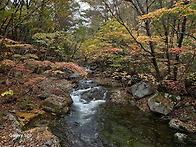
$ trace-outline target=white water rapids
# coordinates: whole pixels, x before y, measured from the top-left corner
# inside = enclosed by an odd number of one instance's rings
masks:
[[[96,100],[95,98],[88,102],[87,100],[81,98],[81,95],[82,93],[90,91],[95,88],[100,88],[98,87],[92,87],[85,89],[81,89],[74,91],[70,94],[73,101],[73,105],[72,103],[75,113],[77,113],[77,117],[78,117],[77,119],[79,124],[82,125],[90,121],[92,116],[96,111],[97,110],[95,110],[98,105],[100,105],[100,104],[105,102],[106,93],[104,93],[104,97],[103,100]]]

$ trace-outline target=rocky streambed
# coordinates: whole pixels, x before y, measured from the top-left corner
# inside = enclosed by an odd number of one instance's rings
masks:
[[[101,79],[97,78],[77,80],[78,82],[74,84],[72,82],[62,79],[51,78],[48,81],[44,81],[39,84],[41,90],[37,94],[42,101],[40,108],[45,111],[39,111],[31,112],[31,114],[19,113],[16,114],[18,120],[9,115],[7,117],[11,124],[18,123],[19,120],[21,124],[9,126],[15,128],[12,131],[8,145],[12,144],[16,146],[31,143],[35,145],[52,146],[81,147],[103,147],[107,146],[116,147],[165,146],[177,147],[180,146],[188,146],[192,147],[196,144],[195,129],[195,124],[194,117],[182,113],[179,118],[175,116],[174,113],[180,113],[183,111],[175,111],[176,107],[183,108],[181,99],[177,96],[173,96],[163,93],[156,93],[148,83],[140,82],[124,89],[121,84],[117,81],[109,79]],[[6,141],[6,132],[1,139],[2,141]],[[188,103],[186,109],[191,108],[192,104]],[[22,127],[20,126],[23,122],[24,123]],[[70,96],[68,93],[70,90]],[[25,130],[24,132],[21,128]]]
[[[195,134],[187,129],[179,125],[178,122],[171,122],[175,119],[165,119],[168,114],[164,114],[168,108],[159,108],[164,111],[159,112],[153,113],[141,111],[137,106],[130,103],[125,103],[125,99],[121,96],[125,96],[121,88],[117,92],[118,87],[113,86],[105,88],[98,85],[93,82],[93,80],[80,80],[76,89],[71,92],[71,97],[73,101],[70,112],[64,117],[58,120],[56,120],[50,123],[51,132],[57,136],[60,140],[62,146],[81,147],[99,147],[112,146],[122,147],[159,146],[177,146],[190,146],[190,147],[195,145]],[[148,93],[149,90],[152,95],[151,89],[143,91],[142,95],[145,96],[144,93]],[[118,98],[122,100],[122,103],[114,101]],[[150,88],[144,84],[141,87]],[[156,103],[153,107],[157,106]],[[149,99],[153,97],[151,96]]]

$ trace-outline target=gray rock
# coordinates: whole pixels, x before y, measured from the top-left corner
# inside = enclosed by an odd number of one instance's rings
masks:
[[[181,99],[180,95],[179,97],[178,95],[176,98],[177,101],[180,101]]]
[[[44,132],[46,128],[44,127],[46,126],[41,126],[39,130],[39,132]]]
[[[190,103],[188,102],[186,103],[185,104],[186,107],[190,106]]]
[[[179,124],[180,120],[175,119],[171,119],[169,123],[169,126],[172,128],[181,130],[180,129],[180,125]]]
[[[91,88],[88,88],[90,89],[83,92],[81,92],[81,98],[89,102],[90,101],[94,99],[105,99],[107,92],[106,90],[101,87],[95,87]]]
[[[184,143],[188,136],[186,134],[180,133],[175,133],[174,136],[177,142]]]
[[[136,99],[140,99],[144,97],[152,94],[153,92],[153,91],[152,87],[145,83],[146,82],[141,82],[139,83],[138,83],[132,86],[131,88],[131,92],[134,98]]]
[[[21,137],[21,135],[17,133],[14,134],[10,136],[13,137],[12,142],[13,143],[15,143],[19,141]]]
[[[83,80],[79,80],[78,83],[78,88],[81,89],[86,89],[91,87],[95,87],[96,86],[95,82],[94,84],[92,80],[88,80],[84,79]]]
[[[16,111],[17,110],[7,110],[11,113],[14,113],[15,115]]]
[[[196,128],[194,124],[190,125],[190,123],[188,126],[184,123],[181,121],[177,119],[171,119],[169,123],[169,125],[170,127],[178,130],[183,131],[192,132],[190,133],[194,132],[195,133],[196,132]]]
[[[15,117],[11,114],[7,114],[9,120],[13,121],[17,121]]]
[[[157,94],[152,97],[148,99],[148,105],[151,111],[158,113],[164,114],[165,115],[169,115],[167,114],[171,113],[172,109],[170,109],[160,103],[156,102],[155,102],[153,98],[156,96],[157,96]]]
[[[51,138],[50,140],[49,138],[45,144],[47,146],[51,146],[52,144]]]
[[[165,93],[165,98],[169,99],[171,96],[169,93]]]
[[[187,122],[189,119],[188,115],[185,115],[181,114],[180,120],[183,122]]]

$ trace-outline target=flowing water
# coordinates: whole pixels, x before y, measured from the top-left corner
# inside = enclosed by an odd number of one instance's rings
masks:
[[[159,120],[153,115],[148,115],[141,111],[137,108],[135,106],[118,104],[110,102],[106,102],[107,94],[107,90],[94,84],[92,80],[81,80],[78,84],[78,88],[71,92],[71,96],[73,103],[69,114],[57,121],[53,121],[50,126],[52,133],[59,137],[61,141],[61,146],[70,147],[171,147],[179,146],[173,141],[174,131],[168,127],[168,122]]]

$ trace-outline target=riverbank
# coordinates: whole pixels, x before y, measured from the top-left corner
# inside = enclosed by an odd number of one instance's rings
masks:
[[[61,144],[58,140],[50,131],[48,127],[49,122],[52,120],[58,119],[70,111],[70,107],[73,101],[72,100],[69,92],[75,88],[78,81],[83,78],[87,78],[87,73],[84,68],[81,67],[74,63],[64,62],[39,61],[37,56],[33,52],[25,55],[15,54],[8,59],[1,61],[0,66],[0,95],[1,93],[0,102],[1,105],[0,110],[0,146],[17,146],[27,144],[34,146],[58,146]],[[106,88],[110,92],[106,99],[107,103],[113,103],[126,105],[129,104],[136,106],[142,111],[146,113],[151,113],[160,116],[156,118],[160,120],[166,120],[169,122],[168,126],[178,130],[177,139],[180,140],[182,139],[181,144],[188,138],[189,134],[195,134],[196,119],[195,118],[196,114],[195,109],[195,97],[187,96],[182,96],[164,92],[158,92],[157,89],[158,89],[157,85],[153,79],[143,76],[139,77],[138,75],[128,75],[127,73],[119,72],[109,73],[105,71],[103,72],[97,71],[90,72],[93,81],[99,86]],[[195,138],[191,138],[191,142],[195,145],[196,139]],[[36,123],[31,127],[31,121],[36,119]],[[178,138],[184,134],[185,138]]]
[[[0,146],[18,146],[22,145],[29,146],[55,146],[55,147],[60,145],[58,138],[51,133],[48,127],[49,122],[54,119],[58,118],[65,115],[69,111],[72,101],[68,91],[72,90],[75,85],[75,82],[79,79],[86,76],[86,73],[83,68],[74,63],[62,62],[39,61],[36,59],[36,55],[31,54],[31,56],[28,55],[23,57],[24,56],[18,55],[15,59],[15,57],[1,61],[0,66],[1,71],[0,76],[0,121]],[[35,123],[33,129],[30,124],[33,119],[38,119],[36,125]]]

